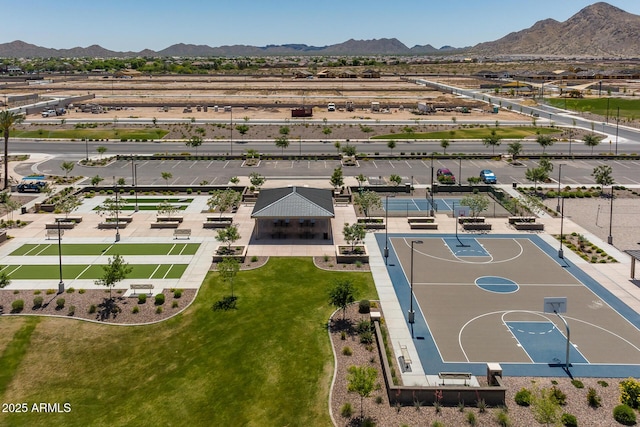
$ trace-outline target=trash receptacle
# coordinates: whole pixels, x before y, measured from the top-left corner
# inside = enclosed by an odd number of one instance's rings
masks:
[[[27,207],[23,206],[21,208],[21,214],[26,214],[27,212]]]
[[[517,188],[517,183],[515,182],[512,183],[512,188]]]

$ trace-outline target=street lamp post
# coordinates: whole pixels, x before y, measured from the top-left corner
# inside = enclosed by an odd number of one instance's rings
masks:
[[[560,212],[560,208],[561,186],[561,176],[562,166],[565,164],[559,164],[558,181],[558,197],[557,195],[558,200],[556,210],[558,212]]]
[[[133,186],[134,184],[135,203],[135,212],[138,212],[139,208],[138,207],[138,203],[137,184],[137,163],[134,163],[134,181]]]
[[[617,107],[616,127],[616,131],[615,148],[615,153],[617,156],[618,152],[618,143],[619,125],[619,119],[620,121],[619,114],[619,107]]]
[[[614,185],[612,185],[611,188],[611,194],[610,211],[609,232],[609,234],[607,239],[607,243],[611,245],[613,244],[612,227],[613,210],[614,192]]]
[[[115,242],[119,242],[120,240],[119,225],[119,200],[118,187],[116,182],[115,181],[115,175],[114,177],[115,201],[115,207],[116,207],[115,211],[116,217],[116,229]]]
[[[86,161],[88,164],[88,138],[85,138],[85,143],[86,157]]]
[[[65,286],[63,280],[62,262],[61,247],[61,239],[62,233],[60,225],[60,219],[57,220],[58,242],[59,267],[59,275],[58,294],[62,294],[65,290]]]
[[[563,260],[563,245],[562,247],[563,241],[563,231],[564,211],[564,196],[562,199],[561,217],[560,241],[560,244],[558,252],[558,257]]]
[[[415,320],[415,313],[413,309],[413,268],[414,248],[414,244],[421,244],[424,242],[420,240],[411,240],[411,247],[410,270],[410,308],[408,314],[409,324],[413,324]]]
[[[395,195],[387,195],[389,194],[385,195],[385,246],[384,251],[385,265],[387,265],[389,253],[388,242],[388,198],[391,197],[395,197]]]
[[[233,119],[232,108],[230,105],[230,154],[233,155]]]
[[[431,171],[431,182],[430,187],[431,199],[431,203],[430,216],[433,217],[434,215],[434,208],[435,210],[434,203],[434,178],[433,153],[431,156],[431,167],[430,165]]]

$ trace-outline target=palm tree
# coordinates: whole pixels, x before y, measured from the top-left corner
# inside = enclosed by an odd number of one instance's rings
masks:
[[[8,110],[4,110],[0,112],[0,129],[3,133],[4,137],[4,176],[3,189],[7,189],[8,185],[8,145],[10,129],[15,125],[22,122],[25,118],[21,115]]]

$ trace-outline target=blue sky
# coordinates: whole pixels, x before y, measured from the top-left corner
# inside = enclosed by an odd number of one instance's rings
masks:
[[[462,47],[498,39],[511,32],[527,28],[540,20],[548,18],[564,21],[594,1],[566,0],[327,0],[316,1],[296,0],[31,0],[26,2],[13,1],[5,7],[0,32],[0,43],[19,40],[45,47],[68,48],[98,44],[105,48],[118,51],[139,51],[146,48],[160,50],[176,43],[203,44],[214,46],[241,44],[260,46],[271,44],[300,43],[317,46],[335,44],[351,39],[396,38],[408,46],[431,44],[438,48],[444,45]],[[612,0],[608,3],[640,16],[640,0]]]

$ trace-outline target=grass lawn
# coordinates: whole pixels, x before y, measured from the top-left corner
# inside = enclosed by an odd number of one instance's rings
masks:
[[[140,140],[145,139],[150,140],[163,138],[169,131],[157,128],[139,129],[114,128],[110,127],[108,128],[80,129],[39,130],[17,131],[11,135],[16,138],[52,138],[75,139],[112,139],[121,140],[119,139]]]
[[[160,205],[151,205],[139,204],[138,209],[144,211],[158,210]],[[123,211],[135,211],[135,204],[121,204],[119,208]],[[185,210],[189,205],[172,205],[177,210]],[[99,210],[102,207],[98,206],[93,209],[95,211]]]
[[[615,123],[616,118],[618,113],[617,109],[620,108],[620,119],[630,119],[634,120],[640,117],[640,99],[630,99],[608,98],[604,96],[600,98],[564,99],[555,98],[545,99],[550,105],[560,108],[564,108],[579,112],[584,112],[596,114],[606,117],[608,108],[609,121]]]
[[[132,269],[131,273],[126,278],[133,279],[149,280],[154,279],[179,279],[187,268],[189,264],[129,264]],[[0,271],[4,271],[13,280],[36,280],[59,279],[59,265],[21,265],[15,264],[13,265],[0,266]],[[98,279],[104,275],[104,270],[101,265],[97,264],[86,265],[84,264],[63,264],[63,279],[68,280],[78,279],[89,280],[94,280]]]
[[[489,136],[494,129],[498,137],[502,139],[520,139],[539,134],[553,134],[561,132],[560,128],[537,127],[528,127],[499,127],[467,128],[457,129],[454,131],[440,131],[420,133],[399,133],[375,136],[370,139],[412,139],[416,140],[421,139],[433,139],[437,140],[444,139],[482,139]]]
[[[130,255],[194,255],[201,244],[195,243],[169,243],[163,244],[129,243],[107,244],[61,244],[62,256],[77,256],[86,255],[90,256],[119,254],[123,256]],[[10,256],[58,256],[58,243],[52,244],[24,244],[10,254]]]
[[[325,323],[333,309],[328,303],[327,292],[337,280],[350,279],[358,290],[358,298],[377,298],[370,273],[328,272],[314,268],[311,258],[271,258],[265,267],[238,273],[234,287],[238,302],[237,311],[211,311],[212,304],[230,293],[229,286],[220,281],[217,273],[209,273],[193,305],[182,314],[157,325],[131,327],[109,326],[58,318],[26,318],[0,316],[0,345],[4,350],[0,359],[0,401],[5,402],[70,402],[70,413],[0,413],[0,425],[97,426],[125,425],[228,426],[329,426],[328,394],[333,368],[331,349]]]
[[[147,198],[139,197],[137,201],[139,205],[140,204],[151,204],[172,203],[190,203],[195,199],[191,198]],[[120,200],[122,203],[135,204],[136,200],[135,198],[121,198]]]

